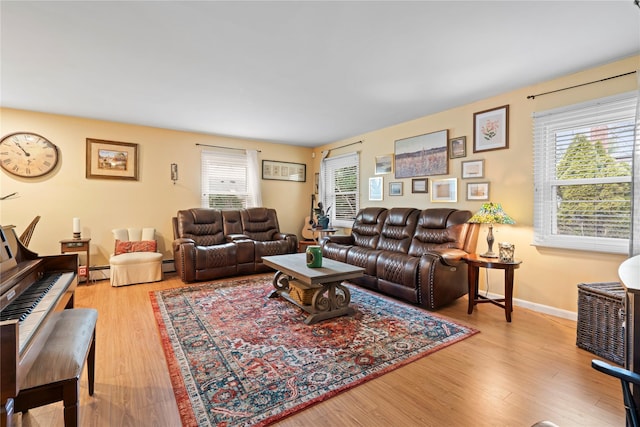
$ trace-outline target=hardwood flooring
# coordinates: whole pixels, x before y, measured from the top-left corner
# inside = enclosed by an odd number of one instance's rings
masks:
[[[575,347],[576,327],[575,322],[515,307],[512,324],[507,323],[500,308],[487,304],[479,306],[472,315],[467,315],[467,298],[463,297],[437,313],[482,331],[476,335],[316,405],[275,424],[280,427],[309,426],[529,426],[538,421],[549,420],[561,426],[623,426],[625,421],[619,382],[591,368],[590,361],[597,356]],[[137,427],[180,426],[180,421],[149,298],[149,291],[185,286],[174,274],[168,274],[162,282],[113,288],[105,281],[79,286],[76,292],[76,306],[98,308],[95,395],[89,397],[86,383],[86,367],[81,383],[80,426],[133,426]],[[62,405],[58,403],[15,415],[13,420],[17,426],[34,427],[63,426]]]

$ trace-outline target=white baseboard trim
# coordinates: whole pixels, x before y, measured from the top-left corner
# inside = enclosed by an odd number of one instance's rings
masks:
[[[577,321],[577,312],[574,312],[532,302],[515,298],[514,297],[513,302],[513,306],[518,306],[532,310],[537,312],[571,320]],[[488,293],[488,298],[502,298],[505,296],[497,294]]]
[[[102,266],[91,266],[90,269],[89,275],[92,282],[103,280],[110,280],[110,265],[104,265]],[[170,272],[175,272],[175,265],[173,260],[163,260],[162,265],[162,269],[163,273]]]

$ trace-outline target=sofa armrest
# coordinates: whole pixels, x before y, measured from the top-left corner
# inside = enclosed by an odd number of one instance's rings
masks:
[[[431,254],[437,256],[444,265],[453,266],[458,266],[462,261],[462,257],[463,257],[469,254],[465,251],[458,249],[451,248],[447,249],[435,249],[428,252]]]
[[[243,240],[251,240],[247,235],[243,234],[230,234],[225,236],[227,242],[233,242]]]
[[[352,235],[330,235],[323,237],[321,240],[323,245],[327,243],[335,243],[345,245],[354,245],[354,239]]]
[[[178,238],[173,241],[172,245],[173,247],[174,263],[176,271],[181,279],[186,283],[195,281],[195,251],[196,245],[194,239],[182,238]]]

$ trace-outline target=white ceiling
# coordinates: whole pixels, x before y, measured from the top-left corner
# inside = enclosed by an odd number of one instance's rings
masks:
[[[298,145],[316,146],[350,137],[640,53],[640,10],[632,0],[587,1],[321,1],[103,1],[0,1],[1,27],[0,106]]]

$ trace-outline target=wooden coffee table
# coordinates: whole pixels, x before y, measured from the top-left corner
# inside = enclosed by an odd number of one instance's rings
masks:
[[[343,281],[363,276],[364,269],[330,259],[323,258],[322,267],[318,268],[310,268],[306,266],[306,253],[262,257],[264,264],[277,270],[273,279],[273,285],[275,289],[269,298],[282,297],[309,313],[304,323],[309,324],[336,317],[354,314],[355,310],[349,306],[350,300],[350,290],[342,284]],[[289,295],[289,284],[290,280],[295,280],[300,284],[308,289],[315,289],[311,303],[307,305],[297,301]]]

